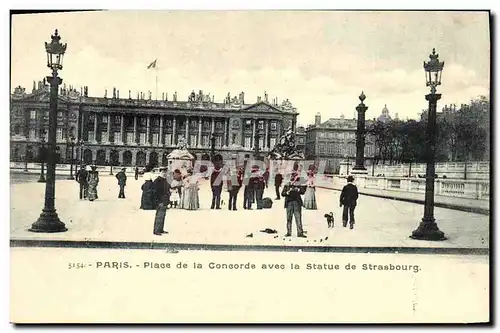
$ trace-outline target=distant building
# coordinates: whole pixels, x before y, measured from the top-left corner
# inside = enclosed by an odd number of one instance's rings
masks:
[[[338,173],[340,169],[340,162],[345,160],[350,162],[354,167],[356,154],[356,139],[357,119],[346,119],[343,115],[339,118],[331,118],[324,122],[321,122],[321,116],[318,112],[315,116],[315,124],[308,126],[306,130],[305,151],[305,157],[310,160],[314,160],[317,167],[321,161],[326,161],[326,166],[325,173]],[[374,154],[374,143],[370,135],[366,133],[365,142],[365,165],[371,165]],[[372,121],[366,120],[366,128]]]
[[[57,115],[56,146],[58,162],[63,163],[71,160],[70,137],[75,138],[75,142],[84,141],[84,146],[76,145],[74,158],[78,161],[82,158],[84,163],[109,164],[128,166],[152,164],[167,165],[166,156],[174,149],[181,138],[185,140],[191,153],[198,158],[209,159],[212,134],[215,139],[215,150],[225,159],[243,159],[253,156],[256,136],[259,141],[259,150],[263,152],[270,151],[288,127],[295,131],[298,112],[287,98],[280,105],[275,97],[271,103],[266,92],[264,98],[258,97],[256,103],[246,103],[243,91],[237,96],[227,95],[222,102],[214,102],[214,95],[192,92],[185,101],[178,100],[176,92],[170,101],[165,93],[160,101],[152,99],[151,92],[147,95],[140,93],[133,99],[129,90],[128,96],[120,97],[120,91],[114,88],[112,95],[106,91],[103,97],[89,96],[87,86],[78,91],[72,87],[67,88],[65,84],[60,91]],[[11,161],[33,161],[38,154],[41,143],[41,133],[48,133],[49,86],[44,80],[33,84],[32,93],[27,93],[25,88],[17,87],[11,97],[10,111],[11,129],[10,141],[11,145]]]

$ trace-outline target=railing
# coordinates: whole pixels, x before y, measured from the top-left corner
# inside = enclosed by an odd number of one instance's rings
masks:
[[[470,180],[448,179],[435,179],[435,195],[473,199],[484,200],[489,200],[490,182],[485,180]],[[390,177],[377,177],[357,175],[355,181],[358,188],[377,189],[387,191],[400,191],[425,194],[426,178]],[[335,188],[340,188],[346,184],[345,177],[334,175],[329,185]]]

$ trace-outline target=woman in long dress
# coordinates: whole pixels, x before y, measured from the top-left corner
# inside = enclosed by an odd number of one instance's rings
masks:
[[[143,185],[141,187],[142,190],[141,203],[140,209],[147,210],[155,210],[155,191],[152,178],[152,174],[148,171],[144,173],[143,177],[145,181]]]
[[[183,203],[183,208],[187,210],[196,210],[200,208],[199,201],[199,193],[198,195],[199,188],[198,181],[198,177],[194,175],[190,169],[187,176],[184,180]]]
[[[91,166],[91,171],[89,171],[88,176],[88,188],[87,197],[89,201],[93,201],[98,198],[97,188],[99,181],[99,174],[96,166]]]
[[[304,202],[303,204],[304,208],[311,210],[317,210],[317,205],[315,193],[315,179],[314,174],[313,172],[309,172],[308,177],[306,184],[307,187],[304,196]]]

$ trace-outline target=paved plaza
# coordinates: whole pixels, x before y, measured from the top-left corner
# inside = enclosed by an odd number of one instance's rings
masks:
[[[126,191],[126,199],[117,199],[118,188],[115,176],[101,175],[98,200],[93,202],[78,199],[78,184],[74,181],[57,179],[56,184],[56,207],[60,218],[66,225],[69,231],[61,233],[32,233],[27,230],[38,217],[42,209],[45,184],[27,180],[23,183],[11,182],[11,240],[58,240],[81,241],[144,242],[203,244],[242,245],[390,247],[488,248],[489,236],[489,216],[441,208],[435,208],[435,216],[441,230],[445,232],[448,240],[440,242],[416,241],[408,237],[420,222],[423,212],[423,205],[361,195],[356,212],[356,225],[354,231],[341,226],[341,209],[338,204],[340,192],[324,189],[317,189],[318,211],[303,210],[303,222],[308,239],[297,239],[295,224],[293,228],[293,238],[283,238],[286,228],[283,200],[274,201],[272,209],[246,211],[242,208],[243,190],[238,194],[238,211],[227,210],[228,192],[223,192],[224,205],[221,210],[210,210],[211,193],[208,181],[201,180],[200,193],[201,208],[196,211],[168,209],[165,228],[170,234],[155,236],[152,231],[155,211],[139,210],[140,203],[142,179],[136,180],[129,176]],[[335,217],[335,228],[329,230],[323,215],[328,212],[333,212]],[[274,198],[274,188],[268,187],[264,196]],[[277,230],[278,234],[267,234],[259,231],[268,228]],[[23,175],[14,175],[19,180]]]

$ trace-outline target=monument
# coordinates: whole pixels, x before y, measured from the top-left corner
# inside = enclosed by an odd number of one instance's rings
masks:
[[[184,137],[180,136],[178,142],[177,149],[173,150],[170,154],[167,155],[167,159],[168,165],[169,170],[174,171],[176,168],[182,171],[192,167],[193,165],[194,157],[187,149],[187,144],[185,141]]]

